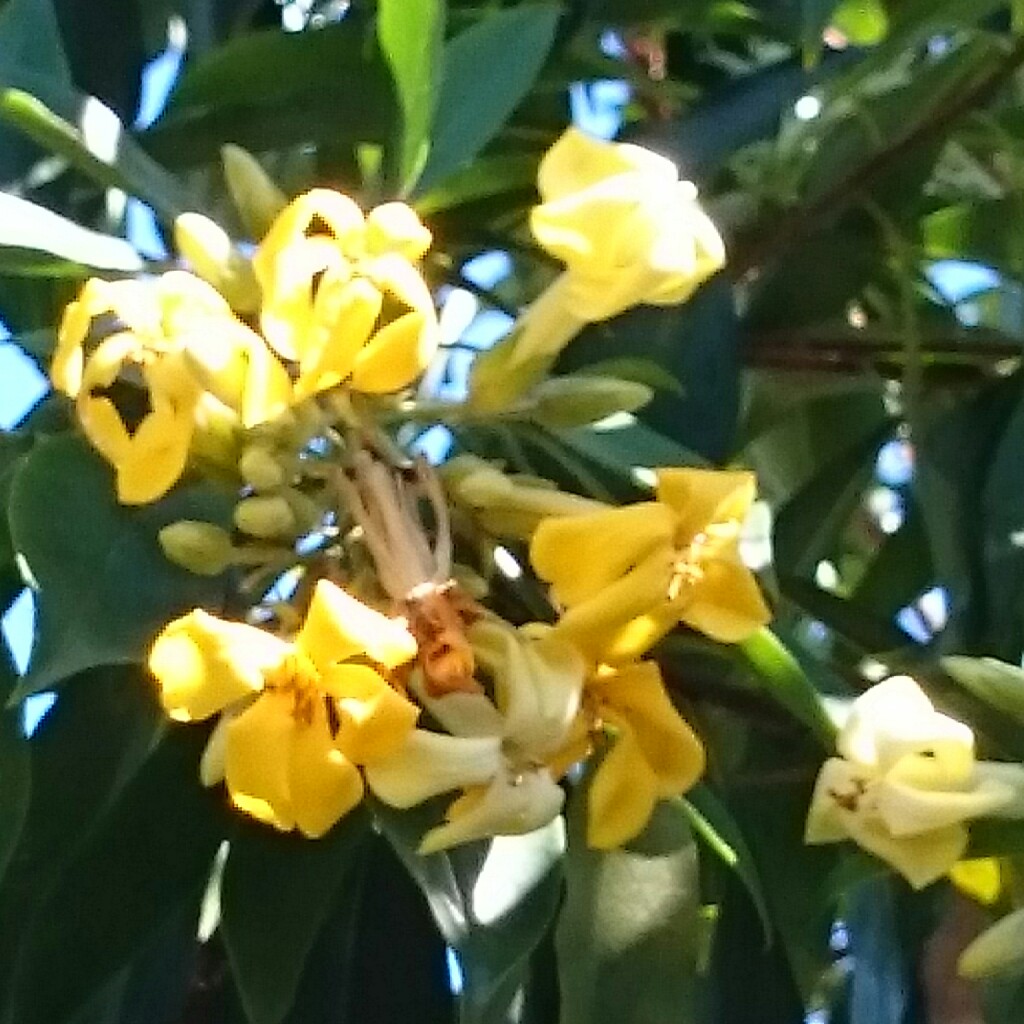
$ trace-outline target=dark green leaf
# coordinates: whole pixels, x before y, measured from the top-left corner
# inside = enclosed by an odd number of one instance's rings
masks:
[[[911,979],[905,939],[900,932],[893,880],[889,877],[861,883],[853,892],[846,911],[846,923],[850,938],[850,951],[859,968],[853,972],[850,996],[850,1024],[902,1024],[910,1001]]]
[[[353,812],[322,839],[310,840],[300,836],[275,834],[265,827],[255,825],[241,831],[231,843],[222,884],[222,931],[232,969],[248,1019],[254,1024],[279,1024],[292,1006],[306,961],[342,884],[350,887],[365,849],[368,825],[364,812]]]
[[[561,890],[561,856],[565,840],[560,820],[527,836],[500,837],[492,841],[472,844],[425,857],[416,852],[423,833],[436,822],[437,807],[398,812],[379,806],[376,814],[383,831],[426,896],[441,933],[458,954],[463,977],[459,1019],[466,1024],[500,1024],[506,1020],[509,1007],[525,979],[530,957],[554,917]]]
[[[679,802],[659,802],[645,832],[625,848],[611,851],[590,850],[585,843],[587,803],[585,786],[574,793],[569,806],[569,851],[566,858],[566,896],[556,935],[562,1003],[562,1024],[659,1024],[663,1022],[695,1020],[699,918],[697,854],[685,811]]]
[[[140,948],[188,904],[198,919],[199,901],[225,821],[218,813],[220,797],[200,788],[197,765],[206,738],[202,730],[188,727],[173,730],[72,858],[54,888],[40,898],[36,914],[21,940],[11,1019],[19,1024],[60,1024],[139,953]]]
[[[182,77],[162,118],[142,137],[148,150],[169,165],[187,165],[218,158],[221,145],[232,141],[256,153],[300,143],[386,141],[395,117],[395,103],[387,67],[373,41],[372,26],[354,11],[341,23],[302,33],[256,32],[238,37],[199,59]]]
[[[511,154],[481,157],[465,168],[447,176],[444,181],[415,199],[414,206],[421,215],[426,216],[513,191],[533,190],[539,158],[533,154]]]
[[[231,498],[204,485],[182,486],[157,505],[134,508],[117,504],[110,467],[78,436],[59,435],[42,439],[21,464],[12,485],[9,511],[12,540],[38,587],[39,620],[28,674],[15,693],[15,700],[49,686],[70,675],[96,665],[140,660],[159,629],[176,615],[200,605],[216,606],[223,600],[224,580],[197,577],[169,563],[160,549],[156,533],[166,524],[185,518],[228,524]],[[74,516],[74,529],[67,528],[69,521],[65,517]]]
[[[0,712],[0,883],[13,855],[28,813],[31,784],[30,756],[28,742],[23,733],[20,709],[5,709]],[[0,647],[0,701],[6,702],[17,680],[15,668],[7,646],[4,642]]]
[[[29,69],[53,79],[56,83],[68,87],[72,86],[71,72],[65,55],[58,24],[51,0],[8,0],[0,12],[0,77],[11,68]]]
[[[684,398],[686,393],[685,389],[678,379],[653,360],[636,357],[624,357],[603,360],[588,364],[580,369],[577,373],[610,377],[637,382],[671,394],[677,398]]]
[[[390,67],[402,111],[402,128],[398,161],[398,177],[402,195],[410,190],[426,161],[429,150],[429,136],[438,96],[446,7],[444,0],[380,0],[378,7],[378,33],[381,49]]]
[[[740,878],[754,905],[761,923],[765,944],[770,944],[772,935],[771,920],[761,882],[749,848],[738,824],[727,807],[706,784],[699,784],[688,792],[683,802],[695,834]]]
[[[444,74],[438,101],[430,153],[418,186],[423,193],[470,163],[501,129],[536,80],[553,41],[560,13],[559,7],[545,3],[529,3],[491,12],[446,44],[444,52]],[[487,82],[487,89],[481,89],[481,82]]]

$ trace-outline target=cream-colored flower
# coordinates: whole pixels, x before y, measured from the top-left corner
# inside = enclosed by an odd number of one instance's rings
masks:
[[[459,692],[433,699],[425,691],[418,694],[423,704],[448,734],[415,729],[395,754],[366,766],[367,783],[379,798],[393,807],[408,808],[439,794],[462,788],[463,793],[448,809],[446,823],[431,830],[423,839],[420,852],[428,853],[481,838],[530,832],[550,822],[562,810],[563,794],[549,765],[569,740],[578,713],[585,669],[581,655],[542,627],[514,628],[492,619],[474,624],[469,633],[478,664],[489,675],[493,689],[493,700],[481,693]]]
[[[935,710],[927,696],[910,676],[895,676],[875,686],[853,702],[850,715],[836,742],[839,755],[826,761],[819,773],[806,822],[805,841],[814,844],[852,840],[891,865],[918,889],[940,878],[964,855],[969,839],[966,821],[983,816],[1019,816],[1024,788],[1024,766],[976,761],[971,728]]]

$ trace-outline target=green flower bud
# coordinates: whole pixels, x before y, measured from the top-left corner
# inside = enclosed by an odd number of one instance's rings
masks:
[[[232,563],[234,551],[230,536],[225,530],[211,523],[182,519],[159,530],[158,539],[165,556],[174,563],[198,575],[211,576],[219,575]]]
[[[289,488],[282,492],[282,496],[288,504],[293,516],[297,533],[304,533],[316,527],[321,521],[323,510],[320,505],[308,496],[293,488]]]
[[[286,475],[284,467],[269,448],[259,444],[246,446],[239,461],[239,469],[244,481],[257,491],[269,491],[277,489],[285,483]]]
[[[250,263],[233,245],[227,233],[213,221],[199,213],[184,213],[175,220],[174,233],[176,246],[198,276],[218,290],[233,308],[242,312],[255,312],[260,306],[260,290]]]
[[[538,385],[534,392],[535,408],[533,419],[545,426],[555,428],[566,428],[586,425],[600,420],[615,413],[632,412],[646,405],[653,396],[652,388],[638,382],[596,375],[573,376],[550,378]]]
[[[234,510],[234,521],[239,530],[251,536],[263,539],[271,539],[294,536],[296,532],[296,519],[289,502],[281,495],[248,497],[240,501]]]
[[[277,216],[287,204],[287,197],[269,177],[257,159],[246,150],[236,145],[229,144],[222,147],[221,153],[227,187],[244,226],[255,240],[261,240]]]

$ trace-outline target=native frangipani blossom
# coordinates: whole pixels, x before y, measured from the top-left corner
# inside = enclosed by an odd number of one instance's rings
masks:
[[[148,503],[161,497],[182,476],[193,439],[204,423],[230,411],[244,427],[253,427],[283,413],[292,398],[287,372],[259,336],[237,318],[224,298],[205,282],[185,272],[174,271],[150,281],[90,279],[64,313],[50,373],[55,388],[76,400],[77,416],[88,439],[115,468],[119,501],[128,504]],[[131,394],[143,411],[138,417],[118,406],[132,404]]]
[[[638,305],[670,305],[684,302],[725,264],[725,248],[717,229],[697,201],[697,189],[690,181],[680,181],[677,167],[669,160],[641,146],[596,140],[570,127],[541,160],[537,185],[543,202],[531,211],[530,225],[537,244],[566,265],[565,269],[520,318],[509,338],[476,361],[469,400],[482,409],[507,407],[542,377],[560,351],[589,323],[604,321]]]
[[[403,625],[366,606],[327,580],[319,581],[302,627],[291,642],[244,623],[224,621],[199,609],[170,623],[158,636],[150,652],[149,667],[157,681],[162,705],[172,720],[189,723],[220,715],[202,760],[201,777],[206,786],[224,781],[235,807],[284,832],[296,828],[311,839],[322,835],[363,798],[363,782],[358,767],[392,755],[415,725],[419,710],[393,686],[389,674],[415,657],[416,643]]]
[[[984,816],[1024,817],[1024,766],[975,760],[974,737],[970,727],[937,711],[918,684],[909,676],[894,676],[874,686],[855,701],[836,743],[839,756],[827,759],[818,775],[806,824],[805,841],[812,844],[829,843],[850,839],[895,868],[917,889],[940,879],[965,854],[969,837],[967,821]]]
[[[260,321],[266,339],[283,358],[297,363],[296,396],[302,398],[346,382],[356,391],[379,393],[394,392],[413,382],[429,364],[439,340],[436,312],[429,289],[415,265],[430,247],[431,235],[411,208],[399,202],[387,203],[364,214],[351,198],[327,189],[314,189],[291,202],[277,217],[254,256],[253,266],[263,294]]]
[[[747,638],[771,618],[754,576],[741,561],[738,548],[742,527],[755,495],[755,481],[751,472],[684,469],[657,470],[656,500],[579,515],[544,519],[537,528],[530,545],[530,562],[539,577],[551,584],[551,597],[563,610],[555,629],[597,662],[620,663],[639,657],[680,622],[728,644]]]

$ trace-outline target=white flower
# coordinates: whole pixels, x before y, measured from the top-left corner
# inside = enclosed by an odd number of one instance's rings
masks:
[[[806,824],[805,841],[814,845],[851,839],[898,870],[916,888],[922,888],[942,876],[964,855],[968,841],[967,820],[987,815],[1016,816],[1021,812],[1021,794],[1024,790],[1024,766],[975,761],[973,732],[965,725],[937,711],[915,681],[907,676],[895,676],[877,685],[856,700],[837,742],[839,757],[827,759],[818,776]]]

